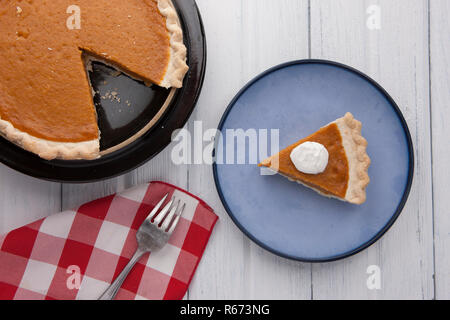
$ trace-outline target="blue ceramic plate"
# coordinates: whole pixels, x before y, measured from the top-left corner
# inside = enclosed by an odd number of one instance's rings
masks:
[[[224,138],[217,141],[216,152],[218,159],[226,159],[226,145],[230,145],[225,134],[227,129],[255,129],[259,134],[261,129],[279,129],[279,145],[281,149],[316,131],[321,127],[350,112],[363,123],[363,135],[368,141],[368,153],[373,162],[369,170],[371,182],[367,189],[367,202],[359,206],[323,197],[311,190],[277,175],[263,175],[247,152],[245,164],[214,164],[213,168],[217,188],[227,212],[240,229],[257,244],[280,256],[307,262],[319,262],[332,261],[350,256],[366,248],[378,240],[392,225],[402,211],[411,187],[414,165],[412,141],[407,125],[398,107],[385,90],[367,76],[349,67],[333,62],[318,60],[304,60],[284,64],[269,70],[250,82],[233,100],[225,113],[219,126]],[[250,150],[250,143],[247,139],[246,146]]]

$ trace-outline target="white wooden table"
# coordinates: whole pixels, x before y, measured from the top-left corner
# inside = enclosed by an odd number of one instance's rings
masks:
[[[205,84],[197,107],[187,126],[192,129],[194,120],[202,120],[204,128],[215,128],[229,101],[243,85],[259,73],[274,65],[291,60],[313,57],[334,60],[357,68],[371,76],[390,92],[401,108],[409,125],[415,146],[416,168],[413,188],[405,210],[393,227],[381,240],[364,252],[343,261],[325,264],[311,264],[289,261],[266,252],[246,238],[229,219],[216,193],[210,165],[174,166],[170,159],[171,145],[155,159],[131,173],[105,182],[82,185],[59,184],[40,181],[20,174],[0,164],[0,234],[50,214],[77,206],[86,201],[155,179],[167,181],[189,190],[207,201],[216,211],[220,219],[186,298],[191,299],[408,299],[450,299],[450,171],[450,106],[450,0],[197,0],[204,20],[208,43],[208,64]],[[377,264],[381,271],[381,289],[369,290],[367,286],[367,267]],[[379,8],[381,23],[377,29],[376,16]]]

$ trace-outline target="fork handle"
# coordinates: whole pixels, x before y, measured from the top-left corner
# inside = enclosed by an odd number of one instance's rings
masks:
[[[135,253],[129,262],[123,270],[115,280],[102,295],[98,300],[113,300],[117,294],[127,276],[134,266],[146,252],[140,249],[137,249]]]

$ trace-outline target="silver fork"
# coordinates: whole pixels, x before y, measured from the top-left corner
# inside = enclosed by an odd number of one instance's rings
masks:
[[[137,232],[136,237],[138,244],[138,248],[128,264],[106,291],[102,295],[98,300],[113,300],[127,276],[134,266],[141,258],[145,253],[155,251],[161,249],[167,243],[176,227],[183,212],[185,207],[184,203],[180,208],[180,199],[175,206],[175,199],[171,199],[158,214],[158,212],[168,197],[168,193],[154,208],[145,220]]]

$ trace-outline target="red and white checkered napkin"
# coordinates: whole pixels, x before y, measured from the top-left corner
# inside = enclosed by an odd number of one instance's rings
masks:
[[[176,187],[160,182],[155,182],[85,204],[76,210],[60,213],[13,231],[0,238],[0,299],[97,299],[126,265],[138,246],[134,234],[151,210],[165,194],[169,193],[187,204],[183,216],[169,242],[162,250],[144,256],[129,275],[118,294],[117,299],[183,299],[218,218],[210,207],[199,199]]]

